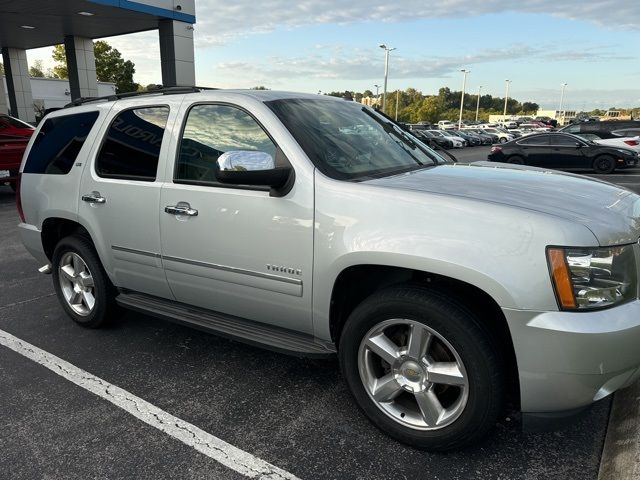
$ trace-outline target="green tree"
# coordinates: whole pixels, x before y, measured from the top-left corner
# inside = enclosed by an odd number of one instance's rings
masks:
[[[43,61],[37,58],[29,68],[29,77],[44,78],[45,74],[43,68]]]
[[[0,75],[4,75],[4,66],[1,62],[0,65]]]
[[[97,80],[103,82],[110,82],[115,83],[117,93],[137,91],[139,85],[133,81],[133,75],[135,72],[135,66],[133,62],[123,59],[121,53],[106,42],[99,39],[99,41],[94,42],[94,53],[95,59]],[[57,63],[53,70],[54,74],[59,78],[68,78],[68,72],[66,62],[66,55],[64,45],[55,45],[52,57]]]
[[[534,113],[538,111],[540,106],[536,103],[532,102],[523,102],[522,105],[522,111],[525,113]]]

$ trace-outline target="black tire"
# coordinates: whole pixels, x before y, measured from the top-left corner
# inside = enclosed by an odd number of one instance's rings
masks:
[[[526,164],[525,163],[524,158],[523,158],[520,156],[515,155],[508,158],[508,163],[522,165]]]
[[[109,320],[118,315],[121,311],[115,301],[117,290],[110,281],[104,269],[92,243],[85,235],[73,235],[61,239],[56,246],[52,259],[52,274],[54,286],[58,299],[66,313],[78,324],[87,328],[98,328],[107,324]],[[96,301],[90,312],[84,316],[79,314],[73,310],[65,298],[61,286],[59,269],[62,258],[69,252],[77,254],[85,263],[93,279],[93,295]]]
[[[349,316],[340,338],[339,351],[341,370],[359,406],[372,423],[385,433],[405,444],[430,451],[445,451],[461,448],[477,441],[488,433],[495,424],[504,407],[506,384],[505,368],[490,335],[472,313],[447,296],[418,286],[406,285],[386,289],[367,298]],[[438,332],[455,348],[464,364],[468,380],[468,397],[464,409],[452,423],[435,430],[421,430],[403,425],[382,411],[366,391],[361,378],[358,365],[359,348],[365,335],[375,326],[386,320],[399,318],[419,322]]]
[[[593,164],[593,169],[596,173],[603,174],[609,174],[614,172],[616,167],[616,163],[614,158],[609,155],[601,155],[596,157]]]

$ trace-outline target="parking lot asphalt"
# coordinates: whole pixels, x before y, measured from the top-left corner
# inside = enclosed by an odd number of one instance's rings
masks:
[[[591,177],[613,183],[640,194],[640,166],[635,168],[618,170],[611,174],[602,175],[593,173],[587,171],[575,172]],[[469,147],[462,149],[449,150],[449,152],[455,156],[460,163],[472,163],[477,161],[486,160],[491,148],[487,146],[485,147]]]
[[[523,434],[516,414],[508,411],[487,440],[463,451],[446,454],[432,454],[406,447],[383,435],[360,413],[341,379],[336,361],[300,359],[267,351],[131,312],[106,329],[84,330],[65,316],[54,295],[50,277],[36,273],[39,266],[21,246],[16,227],[18,220],[11,190],[0,186],[0,330],[7,332],[123,389],[233,445],[302,479],[596,479],[610,406],[606,398],[569,426],[553,432]],[[0,478],[23,479],[153,478],[234,479],[244,477],[228,468],[25,357],[0,345]]]

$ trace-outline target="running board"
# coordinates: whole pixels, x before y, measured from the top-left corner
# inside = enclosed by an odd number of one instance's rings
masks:
[[[116,302],[123,307],[173,322],[183,324],[235,340],[292,355],[307,357],[330,357],[336,354],[335,346],[331,343],[319,340],[311,336],[293,331],[223,314],[173,301],[163,299],[143,294],[124,291],[116,297]]]

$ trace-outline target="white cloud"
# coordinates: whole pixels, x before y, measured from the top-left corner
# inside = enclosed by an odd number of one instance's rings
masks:
[[[347,51],[342,47],[334,47],[329,55],[325,54],[327,50],[326,46],[322,51],[315,51],[307,55],[298,57],[270,57],[254,61],[221,62],[216,66],[216,70],[226,78],[243,79],[247,87],[263,83],[275,86],[292,79],[303,78],[323,80],[330,79],[354,80],[377,79],[383,70],[383,60],[377,49],[354,49]],[[623,59],[628,57],[617,56],[607,49],[597,49],[577,53],[572,50],[560,50],[550,45],[544,45],[536,47],[517,44],[504,48],[481,50],[471,54],[460,56],[436,57],[406,57],[394,52],[391,66],[394,79],[446,78],[463,66],[468,67],[479,64],[501,61],[541,61],[546,63],[571,60],[588,61]]]
[[[454,18],[478,16],[486,14],[507,12],[545,14],[576,20],[588,21],[609,29],[619,29],[634,30],[640,28],[640,2],[636,0],[478,0],[442,0],[426,3],[422,0],[406,0],[400,5],[384,0],[352,0],[346,4],[343,0],[303,0],[295,2],[288,0],[267,0],[257,4],[253,1],[239,0],[232,2],[223,2],[219,0],[197,0],[196,43],[202,47],[218,45],[235,36],[317,24],[346,24],[360,22],[400,22],[426,18]]]

